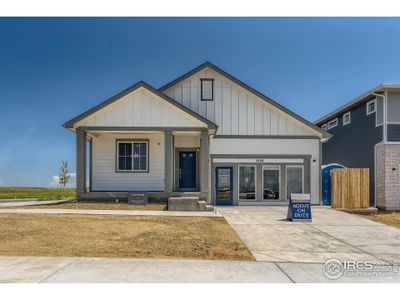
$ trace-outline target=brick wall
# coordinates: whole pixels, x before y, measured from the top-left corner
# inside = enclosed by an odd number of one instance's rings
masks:
[[[390,210],[400,210],[400,145],[388,144],[379,144],[376,148],[376,206],[383,209]]]
[[[375,173],[376,179],[375,189],[376,191],[376,206],[379,208],[385,208],[385,158],[385,151],[386,149],[384,144],[378,144],[376,147],[376,175]]]

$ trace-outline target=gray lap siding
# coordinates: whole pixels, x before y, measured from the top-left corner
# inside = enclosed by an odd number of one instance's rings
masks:
[[[351,123],[343,126],[343,115],[346,111],[338,117],[338,125],[328,131],[334,136],[326,143],[322,145],[323,159],[323,164],[337,163],[354,168],[369,168],[370,172],[370,205],[375,207],[375,145],[383,140],[383,126],[376,127],[376,113],[366,115],[366,103],[362,103],[351,110]]]

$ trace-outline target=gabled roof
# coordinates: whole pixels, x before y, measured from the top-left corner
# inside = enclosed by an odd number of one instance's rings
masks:
[[[315,121],[314,124],[318,125],[322,125],[322,124],[352,108],[365,101],[367,101],[371,100],[376,97],[372,94],[375,93],[379,93],[383,91],[383,90],[392,89],[400,89],[400,84],[390,83],[383,83],[366,92],[352,100],[341,106],[335,110],[329,113]]]
[[[135,84],[131,86],[114,96],[106,100],[94,107],[88,110],[63,124],[63,127],[68,128],[73,128],[73,125],[79,121],[91,115],[121,98],[130,93],[140,88],[144,88],[154,94],[183,111],[189,114],[203,123],[207,124],[208,128],[212,129],[216,129],[218,126],[214,123],[193,111],[156,89],[151,86],[143,81],[140,81]]]
[[[316,131],[322,134],[323,138],[327,139],[331,137],[331,134],[321,129],[302,117],[286,108],[262,93],[256,90],[250,86],[236,78],[230,74],[221,69],[212,63],[208,61],[195,68],[179,77],[159,88],[159,91],[163,92],[173,86],[189,77],[205,68],[210,68],[216,72],[227,78],[240,86],[246,90],[254,94],[278,109],[286,113],[297,120]]]

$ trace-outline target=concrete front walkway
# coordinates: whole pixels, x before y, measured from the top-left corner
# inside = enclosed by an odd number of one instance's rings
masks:
[[[226,219],[249,249],[257,261],[272,262],[317,263],[323,263],[327,260],[333,258],[341,260],[366,260],[380,263],[384,262],[392,264],[396,260],[400,260],[400,230],[396,228],[379,223],[354,215],[322,207],[312,207],[313,223],[295,223],[286,220],[287,207],[268,207],[240,206],[238,207],[218,207],[217,209]]]
[[[103,210],[65,209],[44,209],[40,208],[30,209],[25,208],[23,209],[13,208],[11,209],[0,209],[0,213],[8,213],[31,214],[72,214],[95,215],[119,215],[142,216],[172,216],[195,217],[222,217],[222,215],[217,212],[207,212],[185,211],[170,211],[136,210]]]

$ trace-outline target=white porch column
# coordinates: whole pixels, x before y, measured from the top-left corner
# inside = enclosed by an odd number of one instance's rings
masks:
[[[76,132],[76,187],[76,191],[77,195],[80,193],[85,193],[86,191],[86,132],[82,130],[77,129]]]
[[[208,180],[209,174],[209,139],[208,130],[206,130],[201,132],[200,145],[200,191],[203,192],[209,192],[208,182],[210,181]]]
[[[173,176],[174,168],[173,155],[174,151],[173,140],[173,136],[172,131],[164,131],[165,141],[165,189],[164,187],[165,192],[172,192],[173,190]]]

